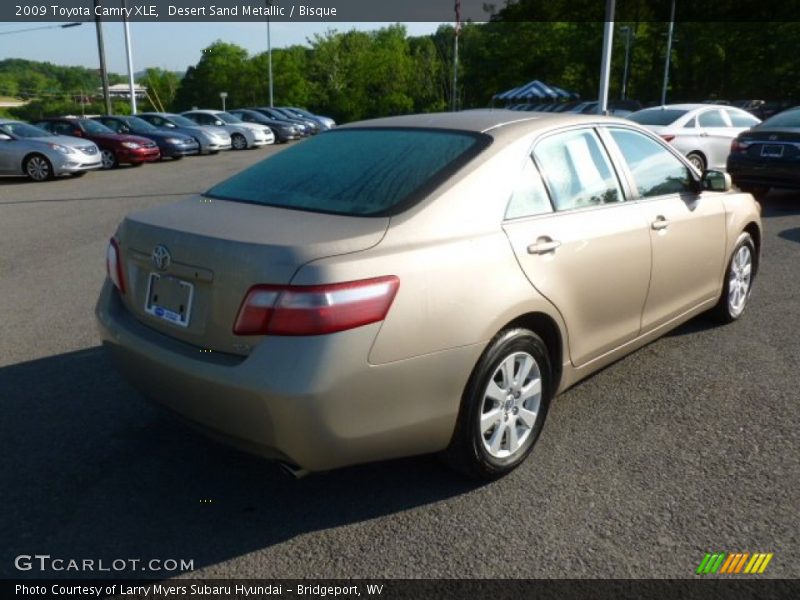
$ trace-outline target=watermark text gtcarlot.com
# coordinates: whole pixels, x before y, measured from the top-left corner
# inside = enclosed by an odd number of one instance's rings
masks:
[[[110,559],[74,558],[53,557],[45,554],[35,554],[33,555],[18,555],[14,561],[15,568],[20,571],[57,572],[125,572],[133,571],[144,572],[181,572],[194,570],[194,559],[174,559],[170,558],[162,559],[120,558]]]

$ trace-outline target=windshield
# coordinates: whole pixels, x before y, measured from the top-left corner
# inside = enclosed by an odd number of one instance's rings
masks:
[[[423,197],[452,172],[487,146],[491,140],[488,136],[467,132],[417,129],[365,129],[340,130],[325,133],[270,157],[214,187],[206,194],[210,197],[304,210],[347,215],[380,215],[393,214]]]
[[[122,120],[133,130],[146,131],[157,131],[157,128],[145,120],[134,116],[126,117]]]
[[[800,108],[793,108],[785,111],[771,117],[759,125],[760,128],[779,127],[800,128]]]
[[[0,131],[9,135],[21,138],[51,137],[53,134],[41,128],[21,122],[6,122],[1,124],[0,125]]]
[[[215,114],[215,116],[225,122],[231,124],[242,123],[242,120],[234,115],[227,112],[220,112]]]
[[[183,127],[196,127],[199,125],[191,120],[187,118],[180,115],[169,115],[164,118],[178,126]]]
[[[81,125],[85,132],[91,134],[111,134],[115,133],[114,131],[101,123],[89,119],[81,120]]]
[[[640,124],[644,125],[665,126],[671,124],[689,112],[689,110],[653,108],[639,111],[627,116],[628,119]]]

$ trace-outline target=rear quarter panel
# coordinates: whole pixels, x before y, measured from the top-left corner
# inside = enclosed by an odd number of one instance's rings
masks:
[[[501,227],[507,201],[531,145],[532,137],[528,137],[505,148],[462,178],[456,176],[425,201],[392,219],[384,239],[374,248],[355,254],[314,261],[301,268],[292,283],[311,284],[322,281],[344,281],[384,275],[396,275],[401,279],[398,293],[370,352],[370,364],[382,364],[459,347],[486,343],[509,322],[529,312],[543,312],[556,321],[563,334],[564,326],[556,309],[533,288],[525,276]]]

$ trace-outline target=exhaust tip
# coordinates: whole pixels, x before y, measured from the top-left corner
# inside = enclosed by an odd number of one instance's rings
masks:
[[[283,471],[291,476],[295,479],[300,479],[306,477],[309,473],[309,471],[301,468],[298,466],[287,462],[279,461],[278,464]]]

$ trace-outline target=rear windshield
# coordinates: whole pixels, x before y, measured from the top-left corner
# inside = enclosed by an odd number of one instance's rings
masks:
[[[656,108],[641,110],[627,116],[628,119],[640,124],[644,125],[665,126],[670,124],[688,113],[688,110],[672,109],[665,109]]]
[[[387,215],[399,212],[421,198],[439,184],[452,172],[478,153],[490,143],[491,137],[476,133],[425,129],[393,129],[366,128],[337,130],[324,133],[272,156],[212,188],[206,195],[214,198],[249,202],[273,206],[346,215]]]
[[[773,116],[761,123],[760,128],[779,127],[800,128],[800,108],[795,108],[783,112]]]

